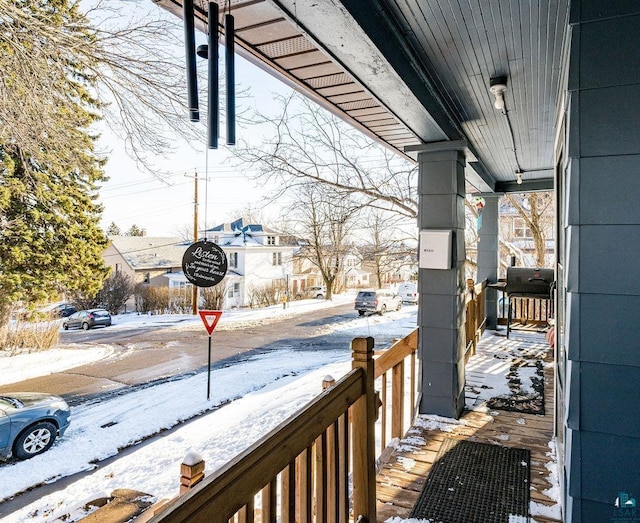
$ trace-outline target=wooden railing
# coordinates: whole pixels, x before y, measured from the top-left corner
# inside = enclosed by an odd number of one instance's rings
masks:
[[[380,393],[381,406],[380,427],[380,446],[376,454],[381,461],[386,461],[385,452],[388,442],[396,438],[402,438],[408,429],[415,416],[417,408],[416,404],[418,383],[416,374],[417,364],[418,330],[417,328],[406,337],[396,342],[387,350],[381,353],[375,360],[375,376]],[[408,372],[408,384],[406,377]]]
[[[486,327],[485,304],[485,293],[487,282],[485,281],[476,284],[472,279],[467,279],[466,307],[466,318],[465,327],[466,339],[465,362],[474,354],[475,356],[477,345]]]
[[[233,522],[325,522],[346,523],[350,520],[374,523],[376,519],[376,500],[375,493],[376,423],[378,408],[382,407],[381,426],[383,449],[388,435],[395,439],[404,436],[406,413],[412,419],[415,413],[416,395],[416,355],[418,337],[416,329],[407,337],[395,343],[374,360],[373,338],[355,338],[352,343],[352,370],[335,384],[325,390],[304,408],[227,464],[205,478],[189,492],[170,503],[151,519],[152,523],[203,522],[212,523]],[[381,381],[380,396],[375,391],[375,381],[379,377]],[[405,379],[405,370],[408,366],[409,380]],[[390,412],[391,424],[387,421]]]

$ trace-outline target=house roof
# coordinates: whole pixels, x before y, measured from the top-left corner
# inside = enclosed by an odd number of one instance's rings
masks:
[[[110,236],[109,239],[113,246],[134,270],[151,269],[160,269],[178,267],[182,266],[182,259],[185,251],[191,243],[178,237],[157,237],[135,236]]]
[[[280,237],[280,242],[279,246],[267,245],[272,248],[297,245],[283,242],[283,239],[288,239],[292,237],[284,236],[274,230],[259,224],[245,224],[242,217],[232,222],[223,223],[209,229],[205,232],[212,233],[220,233],[223,237],[218,239],[218,244],[222,247],[237,247],[260,246],[265,246],[265,243],[260,239],[267,235],[276,235]]]
[[[232,222],[223,223],[207,230],[207,232],[222,232],[226,233],[243,232],[248,232],[256,234],[258,233],[271,234],[279,234],[279,233],[271,229],[260,224],[244,224],[244,218],[240,218]]]

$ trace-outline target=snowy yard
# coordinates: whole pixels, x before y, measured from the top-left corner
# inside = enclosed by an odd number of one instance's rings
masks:
[[[206,400],[206,373],[140,390],[101,402],[82,405],[72,408],[72,423],[65,436],[44,454],[23,462],[13,462],[0,465],[0,501],[32,487],[83,471],[94,471],[67,486],[3,518],[6,522],[51,521],[66,514],[73,514],[87,501],[110,494],[115,488],[132,488],[146,492],[158,499],[174,497],[178,493],[179,465],[188,451],[195,451],[205,458],[207,473],[217,468],[295,412],[320,392],[323,376],[330,374],[337,379],[350,370],[350,356],[348,346],[341,350],[301,351],[282,349],[250,358],[236,365],[211,371],[211,400]],[[5,384],[110,357],[110,347],[101,344],[94,349],[60,350],[0,358],[0,377]],[[324,327],[325,333],[338,332],[354,336],[375,336],[378,332],[400,338],[415,328],[417,307],[413,306],[384,316],[354,317],[353,321]],[[279,314],[302,314],[309,309],[332,306],[321,300],[303,300],[284,310],[280,308],[224,314],[217,328],[240,328]],[[125,328],[126,324],[157,326],[158,322],[176,322],[190,329],[200,318],[129,315],[115,320],[113,328]],[[103,466],[98,462],[137,442],[198,415],[195,419]],[[352,295],[335,299],[351,301]]]

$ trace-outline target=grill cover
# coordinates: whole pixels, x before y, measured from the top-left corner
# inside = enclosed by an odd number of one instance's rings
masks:
[[[551,285],[554,280],[554,270],[550,268],[537,268],[509,267],[507,270],[506,286],[505,291],[509,297],[518,296],[550,299]]]

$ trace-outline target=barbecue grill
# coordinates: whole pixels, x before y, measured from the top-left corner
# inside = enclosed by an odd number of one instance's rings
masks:
[[[535,298],[545,300],[551,300],[552,286],[554,279],[554,270],[550,268],[540,268],[508,267],[507,272],[505,291],[507,295],[508,301],[507,338],[509,337],[511,317],[512,317],[512,298]]]

